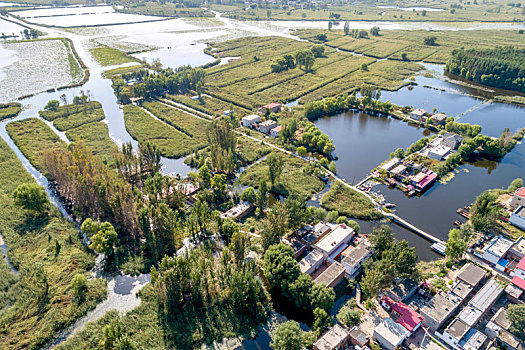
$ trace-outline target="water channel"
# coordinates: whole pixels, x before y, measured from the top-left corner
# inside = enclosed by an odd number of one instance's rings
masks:
[[[126,131],[122,112],[113,93],[110,80],[104,79],[101,73],[109,67],[102,68],[92,59],[87,49],[92,38],[110,38],[124,42],[153,46],[155,50],[135,55],[149,61],[158,57],[165,66],[177,67],[185,64],[198,65],[210,62],[215,59],[203,53],[205,43],[212,40],[225,40],[248,35],[277,35],[292,37],[289,30],[300,27],[326,28],[326,22],[293,21],[243,22],[218,17],[201,23],[196,20],[173,19],[159,22],[137,23],[95,28],[95,32],[65,31],[60,29],[38,28],[52,36],[68,37],[72,40],[79,55],[91,71],[90,80],[82,87],[48,93],[44,92],[22,101],[25,108],[17,120],[36,116],[50,99],[58,99],[64,92],[70,100],[82,90],[91,90],[94,99],[102,103],[111,138],[117,143],[130,142],[136,147],[137,143]],[[448,184],[437,184],[421,197],[407,198],[401,191],[379,188],[388,201],[397,204],[397,213],[417,226],[444,240],[456,217],[455,209],[471,202],[481,191],[490,188],[507,186],[512,179],[524,175],[525,146],[520,144],[500,162],[482,161],[461,166]],[[347,112],[317,120],[316,125],[334,140],[339,158],[337,162],[338,174],[350,183],[357,183],[373,168],[386,159],[391,151],[398,147],[406,147],[426,134],[424,129],[409,126],[400,121],[383,117],[375,117],[356,112]],[[435,78],[416,77],[417,86],[402,89],[396,92],[383,92],[382,99],[401,105],[412,105],[432,110],[435,106],[439,111],[455,116],[461,121],[481,124],[486,135],[498,136],[505,126],[513,131],[525,125],[525,110],[511,105],[487,102],[482,95],[472,97],[473,90],[444,80],[441,66],[426,65],[437,73]],[[85,321],[98,318],[105,309],[126,298],[147,281],[143,275],[134,280],[110,280],[110,298],[67,332],[61,340],[82,327]],[[393,225],[397,238],[408,240],[423,261],[437,257],[429,248],[429,242],[404,229]],[[368,28],[377,24],[383,29],[426,29],[441,26],[445,29],[458,30],[454,25],[430,23],[392,23],[355,22],[358,27]],[[39,183],[47,187],[47,181],[25,158],[7,134],[4,126],[13,120],[0,122],[0,135],[10,146]],[[181,160],[163,159],[165,173],[186,175],[189,169]],[[102,7],[84,12],[98,11],[110,17],[92,24],[118,23],[123,17],[131,22],[136,19],[130,15],[107,13]],[[81,15],[82,11],[74,10],[75,14],[61,13],[65,16],[56,17],[65,25],[76,25],[79,17],[86,18],[92,15]],[[508,28],[512,24],[470,24],[463,29],[494,28]],[[16,57],[0,55],[0,78],[2,69],[12,64]],[[367,233],[381,222],[360,222],[362,232]],[[13,23],[0,20],[0,31],[13,32]],[[48,12],[44,14],[32,13],[33,20],[41,20],[59,12]],[[62,207],[49,190],[51,199],[65,213]],[[133,287],[117,291],[120,284]],[[139,305],[128,300],[129,305]]]

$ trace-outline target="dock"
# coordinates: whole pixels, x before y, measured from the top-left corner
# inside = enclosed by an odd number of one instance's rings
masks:
[[[389,218],[391,221],[404,227],[417,234],[427,240],[433,243],[440,243],[446,246],[446,242],[420,229],[411,224],[405,220],[394,214],[388,213],[384,213],[385,217]]]

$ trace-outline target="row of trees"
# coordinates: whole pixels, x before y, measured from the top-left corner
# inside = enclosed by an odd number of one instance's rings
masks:
[[[460,76],[466,79],[486,85],[499,88],[518,91],[525,92],[525,68],[523,63],[525,60],[525,49],[521,49],[510,47],[498,47],[491,49],[458,49],[454,50],[445,67],[446,71]]]
[[[361,107],[365,109],[369,109],[385,113],[391,112],[394,106],[393,104],[388,101],[384,102],[379,101],[380,95],[380,91],[374,87],[365,84],[361,89],[362,98],[357,98],[355,94],[347,95],[340,95],[336,97],[328,97],[321,100],[306,103],[304,109],[304,116],[309,119],[312,120],[324,115],[334,113],[341,112],[353,108]]]

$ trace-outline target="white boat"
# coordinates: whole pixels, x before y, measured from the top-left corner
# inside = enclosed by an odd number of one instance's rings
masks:
[[[440,243],[434,243],[431,245],[431,249],[440,254],[444,256],[445,254],[446,256],[446,247],[444,244]]]

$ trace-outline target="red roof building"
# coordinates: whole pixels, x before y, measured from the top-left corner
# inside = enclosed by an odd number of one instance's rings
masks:
[[[513,209],[517,208],[522,205],[525,205],[525,187],[521,187],[516,190],[513,195],[510,201],[510,207]]]
[[[411,333],[415,332],[421,325],[424,318],[418,313],[413,310],[405,304],[401,302],[396,302],[388,296],[382,296],[381,302],[385,305],[391,308],[392,311],[399,316],[396,321],[397,323],[401,325]]]
[[[514,276],[512,280],[512,283],[521,289],[525,291],[525,280],[517,276]]]
[[[520,187],[522,188],[517,189],[514,195],[524,198],[525,198],[525,187]]]
[[[516,265],[516,268],[521,270],[525,271],[525,257],[523,257],[520,262]]]

